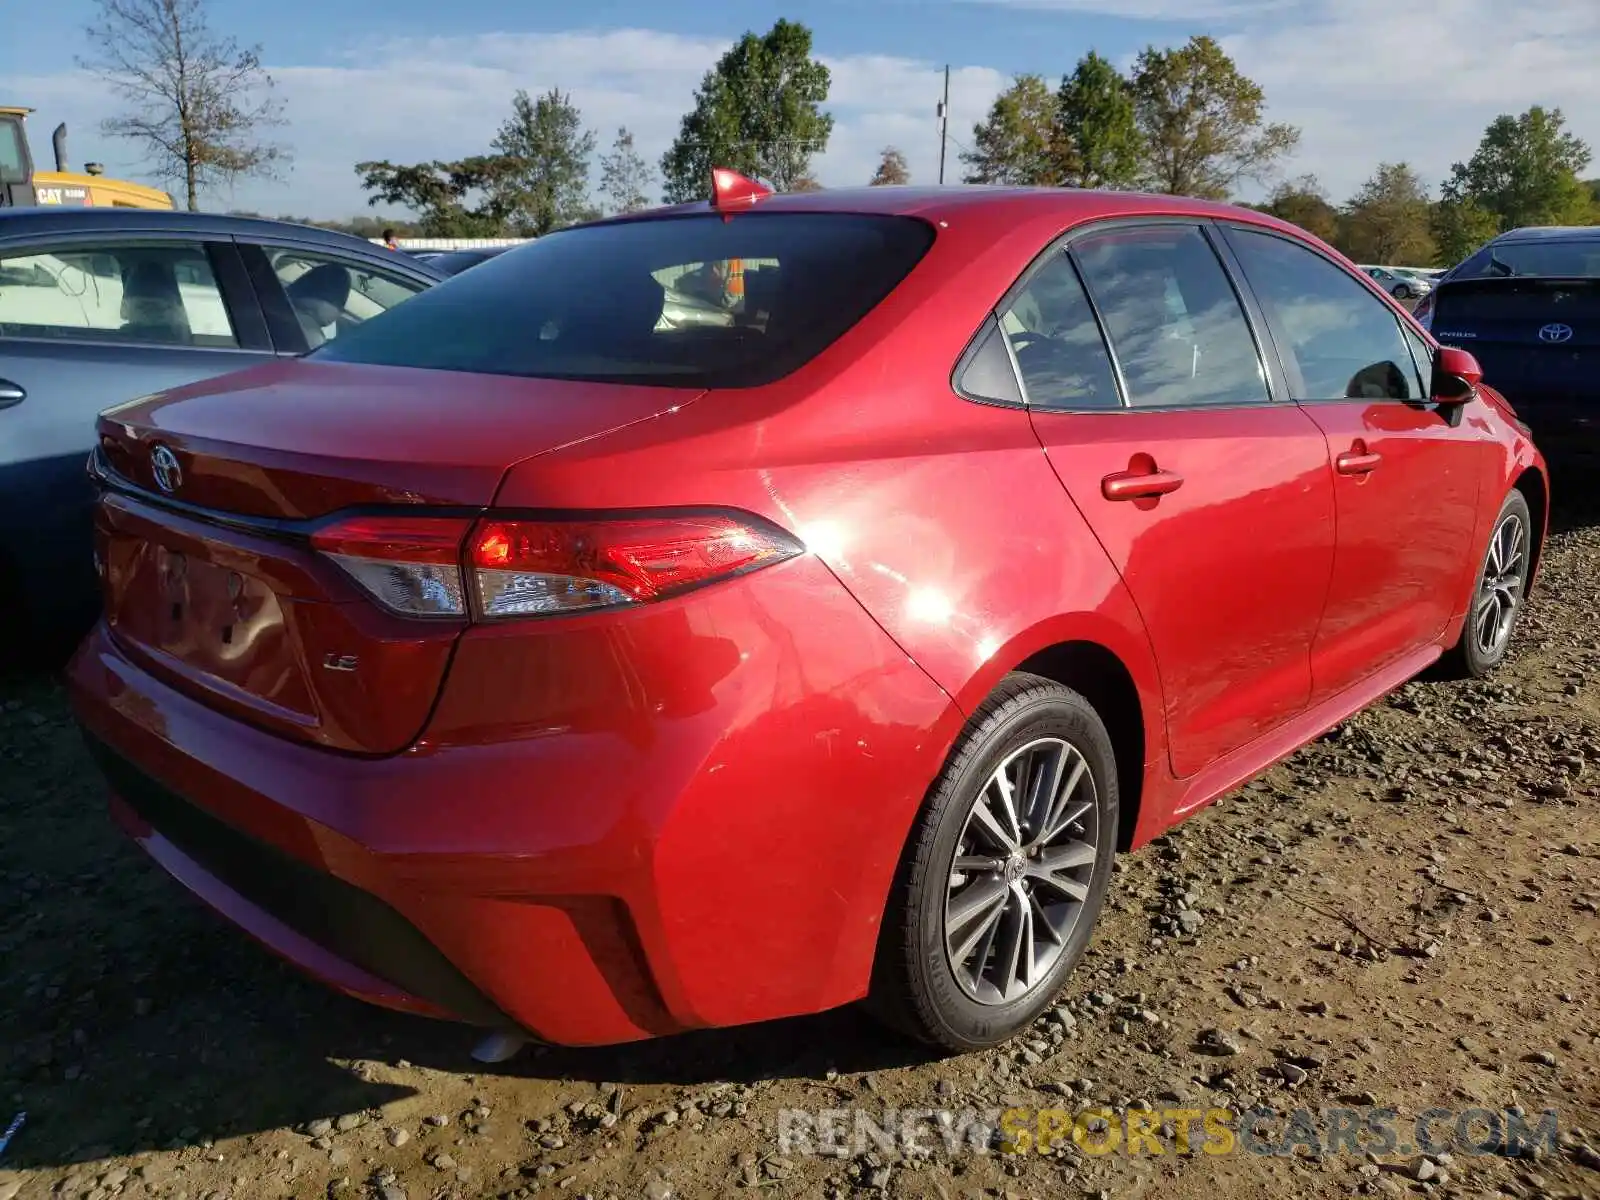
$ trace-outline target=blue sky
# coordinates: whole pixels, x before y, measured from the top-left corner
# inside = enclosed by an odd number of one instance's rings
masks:
[[[1018,72],[1035,71],[1055,80],[1091,47],[1124,62],[1147,44],[1173,44],[1198,31],[1214,34],[1266,91],[1271,117],[1301,126],[1303,144],[1287,172],[1316,172],[1337,200],[1349,194],[1380,161],[1409,161],[1435,184],[1453,162],[1469,155],[1489,118],[1536,102],[1563,107],[1577,133],[1600,142],[1600,7],[1591,0],[1548,0],[1525,9],[1504,0],[820,0],[779,5],[762,0],[688,2],[464,0],[448,7],[431,0],[277,0],[270,4],[207,0],[214,26],[260,44],[286,102],[290,125],[278,135],[294,152],[294,168],[283,182],[248,182],[211,204],[314,216],[340,216],[366,210],[351,164],[366,157],[407,161],[458,157],[485,149],[516,88],[569,90],[605,146],[619,125],[628,125],[651,161],[666,148],[701,76],[734,37],[785,16],[808,23],[834,75],[835,134],[815,173],[828,186],[865,182],[884,144],[906,151],[916,180],[932,181],[939,151],[934,114],[943,63],[954,67],[951,135],[963,143],[993,97]],[[37,107],[30,126],[37,156],[47,156],[49,129],[68,120],[73,162],[96,159],[133,178],[145,177],[129,147],[102,139],[96,124],[115,104],[100,81],[75,68],[91,6],[84,0],[33,6],[28,25],[0,39],[1,101]]]

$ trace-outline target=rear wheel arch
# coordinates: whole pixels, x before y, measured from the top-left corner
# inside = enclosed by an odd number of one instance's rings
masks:
[[[1512,484],[1514,489],[1522,493],[1529,507],[1532,522],[1531,555],[1528,590],[1531,590],[1537,579],[1537,574],[1548,530],[1547,525],[1550,505],[1549,484],[1544,472],[1535,466],[1527,466]]]
[[[1088,641],[1068,641],[1042,648],[1014,668],[1012,673],[1026,673],[1046,678],[1081,694],[1093,706],[1110,734],[1115,755],[1120,801],[1117,842],[1119,853],[1130,848],[1140,813],[1146,757],[1145,715],[1137,686],[1129,669],[1116,654],[1099,643]]]

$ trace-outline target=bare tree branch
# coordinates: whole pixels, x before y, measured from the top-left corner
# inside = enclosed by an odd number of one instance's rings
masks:
[[[212,32],[203,0],[96,0],[96,15],[86,32],[92,50],[79,64],[105,78],[128,110],[103,122],[104,132],[139,144],[150,166],[161,178],[181,185],[190,211],[198,210],[200,192],[247,176],[277,178],[290,163],[289,150],[264,138],[264,131],[284,125],[282,103],[274,94],[274,82],[261,64],[259,47],[240,47],[235,39]]]

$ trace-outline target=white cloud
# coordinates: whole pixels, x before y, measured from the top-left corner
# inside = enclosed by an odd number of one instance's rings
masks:
[[[1523,12],[1503,0],[1200,0],[1203,11],[1231,10],[1217,30],[1243,71],[1264,86],[1273,117],[1302,127],[1302,147],[1290,172],[1316,171],[1336,197],[1346,196],[1381,160],[1407,160],[1433,182],[1471,152],[1488,119],[1538,103],[1561,106],[1576,132],[1600,146],[1600,9],[1592,0],[1549,0]],[[388,40],[352,47],[332,66],[272,65],[292,121],[282,135],[295,151],[295,168],[285,184],[247,183],[230,202],[265,212],[342,217],[366,209],[352,166],[361,159],[421,160],[459,157],[485,149],[517,88],[569,90],[604,149],[619,125],[629,126],[647,160],[664,152],[704,75],[729,41],[630,29]],[[833,187],[867,181],[883,146],[894,143],[907,154],[915,181],[932,182],[938,170],[936,105],[942,89],[942,66],[890,54],[830,55],[820,47],[834,76],[829,105],[837,123],[827,154],[816,163],[820,181]],[[125,147],[99,139],[95,123],[113,107],[100,81],[75,72],[11,79],[12,91],[39,107],[35,149],[47,154],[49,130],[59,118],[71,123],[73,160],[100,159],[112,170],[138,175]],[[1062,71],[1081,50],[1069,36],[1074,13],[1093,11],[1195,20],[1196,8],[1176,0],[990,0],[980,2],[1063,10]],[[1010,73],[994,66],[967,65],[952,74],[951,135],[963,144]],[[961,168],[952,144],[947,178],[957,179]]]
[[[1436,188],[1454,162],[1470,157],[1487,123],[1501,113],[1522,111],[1534,103],[1563,109],[1571,130],[1600,150],[1600,21],[1600,7],[1591,0],[1549,0],[1522,8],[1503,0],[1317,0],[1298,5],[1292,23],[1240,29],[1221,40],[1243,71],[1263,86],[1274,117],[1302,127],[1302,146],[1292,170],[1318,172],[1336,197],[1344,197],[1382,161],[1408,161]]]
[[[963,0],[963,2],[1037,11],[1112,16],[1128,20],[1156,21],[1192,25],[1202,20],[1238,19],[1257,16],[1292,7],[1297,0]]]

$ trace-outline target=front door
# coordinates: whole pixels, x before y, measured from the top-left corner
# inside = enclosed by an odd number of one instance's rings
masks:
[[[1197,224],[1161,223],[1082,235],[1038,266],[1001,315],[1025,385],[1032,420],[1054,470],[1126,582],[1143,618],[1160,669],[1173,772],[1186,778],[1304,710],[1310,694],[1310,651],[1326,592],[1333,554],[1333,500],[1324,439],[1303,410],[1272,400],[1258,344],[1206,233]],[[1084,284],[1103,322],[1112,352],[1109,356]]]
[[[1477,559],[1474,547],[1480,488],[1489,465],[1490,445],[1467,409],[1441,409],[1428,401],[1428,384],[1396,313],[1345,269],[1306,246],[1269,232],[1233,226],[1225,232],[1278,343],[1294,398],[1324,432],[1333,464],[1339,538],[1327,606],[1313,649],[1314,696],[1333,695],[1397,658],[1436,640],[1467,600]]]

